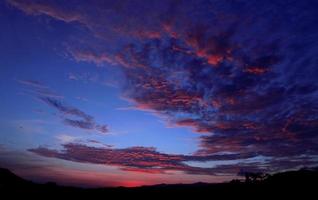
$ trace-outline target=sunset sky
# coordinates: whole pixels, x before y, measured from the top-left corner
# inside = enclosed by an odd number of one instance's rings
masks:
[[[90,187],[101,186],[134,186],[167,183],[218,182],[230,181],[246,172],[261,172],[272,173],[287,170],[318,166],[318,0],[208,0],[128,0],[112,1],[92,0],[88,1],[72,0],[0,0],[0,167],[7,168],[27,179],[39,182],[55,181],[59,184]]]

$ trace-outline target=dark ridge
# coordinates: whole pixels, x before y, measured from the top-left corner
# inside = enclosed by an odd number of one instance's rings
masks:
[[[13,173],[9,170],[8,169],[0,168],[0,189],[1,187],[14,186],[23,186],[24,184],[28,184],[31,183],[19,177]]]
[[[237,180],[233,180],[227,183],[220,183],[214,184],[201,182],[192,184],[161,184],[150,186],[143,186],[131,188],[124,187],[96,188],[88,189],[64,186],[60,186],[55,183],[40,184],[25,180],[17,176],[7,169],[0,168],[0,195],[10,196],[21,195],[47,195],[43,197],[60,197],[67,196],[79,198],[104,197],[108,197],[112,196],[119,197],[129,196],[131,197],[138,196],[142,197],[150,195],[155,195],[150,197],[159,197],[175,195],[189,197],[201,198],[206,197],[216,197],[220,196],[225,197],[271,197],[277,197],[277,195],[288,196],[301,195],[302,198],[313,196],[318,188],[318,168],[304,169],[296,171],[291,171],[283,172],[271,175],[256,173],[246,173],[245,176],[246,177],[245,181]]]

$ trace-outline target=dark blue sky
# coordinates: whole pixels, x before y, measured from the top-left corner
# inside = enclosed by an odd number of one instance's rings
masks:
[[[55,181],[65,184],[93,186],[110,185],[132,186],[145,184],[187,182],[217,182],[231,180],[243,171],[277,172],[285,170],[316,166],[318,161],[318,90],[317,80],[318,26],[318,1],[262,1],[244,0],[222,1],[215,0],[207,1],[64,1],[8,0],[0,3],[0,24],[2,28],[0,35],[0,100],[0,165],[9,168],[22,176],[39,181]]]

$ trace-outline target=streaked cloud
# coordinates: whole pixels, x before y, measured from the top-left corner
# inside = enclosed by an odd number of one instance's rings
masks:
[[[44,103],[58,111],[60,113],[59,117],[62,119],[63,123],[69,126],[86,130],[93,130],[103,134],[107,133],[109,130],[107,125],[103,124],[96,124],[94,117],[90,115],[75,107],[66,104],[62,101],[60,99],[61,96],[56,94],[52,92],[50,88],[39,82],[35,81],[26,81],[22,80],[18,83],[20,83],[26,86],[31,90],[31,94],[35,94],[38,99]]]
[[[132,171],[146,173],[165,173],[169,171],[182,171],[188,174],[202,174],[211,175],[224,174],[235,175],[242,171],[263,171],[272,172],[276,170],[291,169],[303,166],[307,164],[311,166],[315,164],[315,156],[311,155],[303,156],[293,156],[294,159],[290,160],[285,157],[276,157],[278,158],[260,156],[256,153],[242,154],[188,155],[182,155],[161,153],[152,147],[132,147],[120,149],[105,147],[95,147],[77,143],[67,143],[62,145],[65,148],[61,151],[49,149],[45,147],[40,147],[33,149],[29,149],[29,151],[45,157],[56,158],[73,161],[81,163],[85,163],[109,165],[118,167],[122,170],[127,171]],[[212,161],[209,165],[207,161]]]

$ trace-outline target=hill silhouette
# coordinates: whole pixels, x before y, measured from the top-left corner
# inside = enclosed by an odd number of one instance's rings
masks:
[[[246,177],[245,181],[239,180],[233,180],[227,183],[219,183],[215,184],[207,183],[181,184],[163,184],[148,186],[143,186],[131,188],[121,187],[97,188],[84,188],[64,186],[60,186],[55,183],[37,184],[19,177],[7,169],[0,168],[0,191],[1,195],[9,196],[22,195],[28,196],[31,195],[45,195],[49,197],[67,196],[81,198],[104,197],[108,197],[112,196],[121,197],[127,196],[132,197],[137,196],[144,197],[160,197],[173,195],[198,198],[211,197],[242,197],[246,198],[261,197],[277,197],[277,195],[288,196],[300,195],[302,198],[314,195],[318,187],[318,168],[308,169],[303,169],[296,171],[288,171],[271,175],[255,173],[246,173],[245,176]]]

